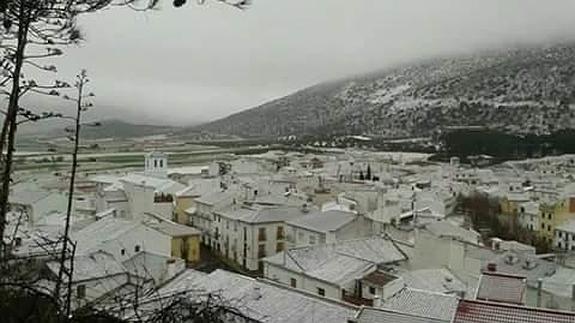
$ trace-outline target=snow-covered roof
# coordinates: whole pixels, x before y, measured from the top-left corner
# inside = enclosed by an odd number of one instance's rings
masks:
[[[100,174],[102,175],[99,175],[93,176],[89,178],[90,181],[98,183],[111,184],[118,182],[120,177],[112,175]]]
[[[160,193],[175,194],[185,188],[185,185],[174,181],[170,179],[148,176],[138,173],[131,173],[127,175],[120,178],[120,182],[125,182],[137,185],[143,185],[154,188],[155,192]]]
[[[31,205],[41,200],[46,198],[52,194],[54,194],[48,191],[36,190],[23,190],[19,191],[15,191],[11,192],[9,198],[9,202],[15,204],[27,205]]]
[[[396,275],[401,277],[407,286],[411,288],[442,293],[465,292],[467,288],[465,284],[451,273],[447,268],[439,268],[437,269],[424,269],[404,272]]]
[[[575,219],[571,219],[569,220],[568,220],[563,223],[555,228],[557,230],[558,230],[571,233],[575,233]]]
[[[214,206],[215,205],[221,202],[230,201],[236,196],[237,192],[234,190],[227,190],[223,191],[219,190],[221,191],[216,191],[202,196],[195,199],[197,203],[201,203]]]
[[[313,231],[324,233],[337,230],[356,219],[357,217],[354,213],[341,211],[331,210],[333,211],[313,212],[286,222],[287,224]]]
[[[429,223],[425,226],[425,229],[435,235],[440,237],[443,236],[455,238],[459,240],[464,241],[471,243],[477,244],[480,234],[472,230],[469,230],[464,228],[445,220],[439,221],[433,221]]]
[[[351,305],[323,298],[264,280],[260,280],[219,269],[207,275],[198,273],[188,274],[189,270],[182,275],[175,278],[165,286],[159,289],[158,294],[178,292],[189,290],[204,291],[208,293],[217,293],[225,300],[226,304],[238,310],[243,314],[254,320],[270,323],[283,323],[344,322],[353,317],[357,308]]]
[[[120,263],[109,253],[100,250],[87,254],[74,257],[73,278],[75,283],[76,282],[95,279],[122,274],[127,272],[126,268]],[[59,261],[52,261],[46,264],[50,270],[57,275],[60,267]],[[69,268],[70,263],[66,261],[66,268]]]
[[[370,272],[376,270],[377,265],[397,262],[406,259],[404,255],[394,244],[391,240],[381,237],[371,237],[362,239],[343,241],[331,244],[324,244],[291,249],[285,251],[264,259],[265,262],[294,271],[303,273],[308,276],[327,282],[339,285],[363,277]]]
[[[212,193],[217,191],[221,191],[220,182],[220,178],[213,178],[205,179],[195,179],[191,181],[187,187],[183,189],[176,193],[177,196],[201,196]]]
[[[573,286],[575,283],[575,269],[569,268],[568,267],[558,266],[555,272],[551,276],[542,278],[542,289],[545,291],[558,296],[562,296],[566,298],[572,298]]]
[[[502,273],[485,271],[480,277],[475,298],[481,300],[500,302],[524,305],[526,299],[527,287],[526,278],[522,276],[506,274]]]
[[[167,172],[168,175],[178,174],[187,175],[196,175],[201,174],[203,170],[209,169],[209,166],[189,166],[181,167],[169,168]]]
[[[415,315],[411,313],[406,313],[403,311],[396,311],[382,308],[362,307],[356,318],[355,322],[360,323],[380,323],[384,322],[405,323],[449,323],[451,320],[441,320],[428,317]]]
[[[385,309],[389,309],[437,320],[441,322],[450,322],[454,316],[458,305],[459,300],[456,296],[435,292],[410,288],[406,287],[390,298],[383,302],[382,307]]]
[[[165,158],[167,157],[167,153],[161,151],[153,150],[155,151],[151,151],[145,155],[148,157],[157,158]]]
[[[130,220],[117,218],[112,216],[108,216],[87,226],[79,231],[72,233],[71,236],[72,240],[77,241],[77,248],[76,250],[77,254],[82,254],[93,251],[97,246],[106,241],[114,240],[125,233],[138,227],[144,225],[138,222]]]
[[[541,259],[534,255],[510,251],[499,255],[496,257],[489,260],[490,263],[496,264],[497,272],[523,276],[527,278],[527,283],[534,288],[538,279],[541,278],[547,277],[555,273],[558,266],[553,262]]]
[[[263,207],[257,207],[259,206],[252,207],[236,205],[232,205],[222,209],[216,210],[215,213],[230,219],[236,220],[249,223],[259,223],[282,222],[288,221],[295,218],[300,217],[305,214],[301,207],[285,206]]]
[[[180,224],[163,218],[155,215],[147,214],[151,220],[145,221],[144,224],[148,227],[163,233],[172,237],[183,237],[195,235],[200,235],[201,233],[199,230],[193,227]]]
[[[144,251],[138,253],[129,259],[122,262],[122,264],[130,274],[147,279],[151,278],[155,281],[157,286],[162,282],[173,277],[174,276],[168,274],[168,261],[180,262],[180,267],[185,268],[185,260],[178,258],[173,258]],[[175,271],[174,275],[178,273]]]

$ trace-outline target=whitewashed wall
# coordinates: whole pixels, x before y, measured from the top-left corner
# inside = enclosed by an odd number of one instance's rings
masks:
[[[124,261],[130,258],[136,254],[135,249],[136,246],[140,246],[140,250],[167,256],[171,256],[171,237],[143,225],[141,225],[115,239],[103,242],[98,248],[111,254],[119,261]],[[125,249],[125,253],[123,256],[120,250]]]
[[[305,276],[302,274],[290,271],[268,263],[265,263],[264,268],[264,277],[271,280],[290,286],[290,281],[292,278],[296,279],[296,288],[307,291],[314,294],[318,294],[318,288],[323,288],[325,291],[325,297],[335,299],[341,299],[342,293],[340,287]]]

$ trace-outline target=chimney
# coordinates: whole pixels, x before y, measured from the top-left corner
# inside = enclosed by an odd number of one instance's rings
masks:
[[[373,307],[376,308],[381,308],[382,306],[382,302],[380,296],[376,295],[375,295],[373,299]]]
[[[466,292],[463,290],[457,290],[456,292],[455,290],[455,294],[458,298],[462,299],[466,298],[465,297]]]

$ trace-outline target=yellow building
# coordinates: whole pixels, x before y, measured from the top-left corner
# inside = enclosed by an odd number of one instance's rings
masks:
[[[509,227],[513,229],[518,222],[519,211],[522,204],[530,201],[529,196],[525,193],[516,189],[515,191],[511,191],[506,194],[500,201],[499,205],[500,211],[500,219],[506,223]]]
[[[176,194],[175,206],[174,215],[174,221],[180,224],[186,225],[190,224],[189,220],[189,216],[186,210],[189,210],[195,206],[195,198],[201,196],[196,192],[194,192],[194,187],[190,187],[177,193]]]
[[[546,239],[550,243],[552,243],[555,235],[555,228],[570,219],[575,218],[575,199],[571,198],[565,198],[555,201],[542,201],[540,204],[540,220],[539,237]]]
[[[188,263],[194,263],[199,262],[201,258],[200,251],[201,232],[199,230],[192,227],[183,225],[173,222],[164,220],[157,223],[149,224],[147,225],[157,230],[170,236],[171,238],[171,256],[184,259]]]
[[[185,260],[189,263],[195,263],[199,262],[200,258],[200,234],[194,234],[194,235],[175,237],[172,238],[171,251],[171,256],[181,258]]]

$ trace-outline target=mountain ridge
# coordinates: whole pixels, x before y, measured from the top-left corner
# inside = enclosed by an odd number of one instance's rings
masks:
[[[178,127],[171,126],[134,123],[118,119],[108,119],[99,121],[100,126],[92,127],[87,126],[82,128],[82,138],[89,139],[118,138],[123,138],[140,137],[152,135],[167,134],[177,131]],[[22,137],[36,137],[40,136],[48,138],[52,138],[63,137],[67,135],[64,129],[71,126],[69,122],[62,122],[54,124],[47,128],[41,128],[36,130],[32,129],[28,129],[22,133]]]
[[[540,134],[573,127],[575,95],[575,42],[535,48],[524,48],[445,58],[435,58],[411,64],[406,64],[354,77],[344,78],[314,85],[286,96],[194,128],[194,130],[249,137],[274,137],[311,134],[362,134],[385,137],[429,136],[448,126],[462,126],[483,125],[514,134]]]

